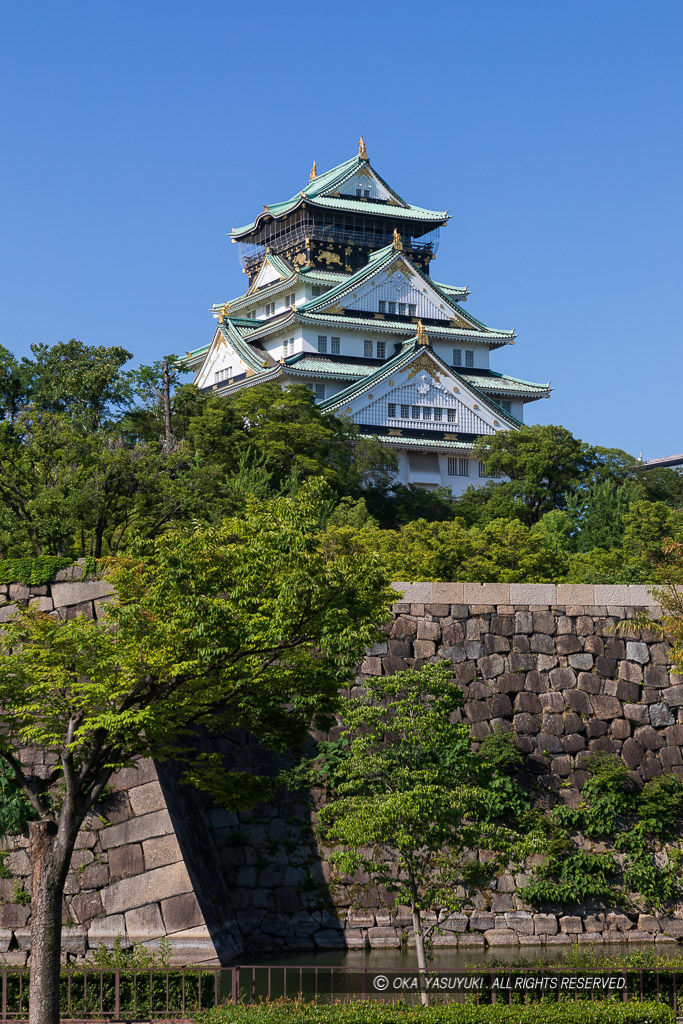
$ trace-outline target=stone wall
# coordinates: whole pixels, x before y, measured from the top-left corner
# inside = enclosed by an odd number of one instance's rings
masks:
[[[314,808],[304,794],[287,794],[247,812],[229,813],[180,783],[176,767],[145,761],[114,776],[114,793],[80,833],[67,883],[64,910],[66,956],[89,956],[99,944],[143,942],[154,949],[163,935],[170,939],[176,962],[230,962],[236,958],[309,949],[398,947],[410,932],[407,917],[388,908],[386,896],[356,877],[350,885],[332,879],[325,851],[316,847],[311,826]],[[553,798],[575,806],[587,776],[581,761],[589,751],[618,752],[640,782],[668,770],[683,777],[683,681],[670,673],[666,645],[654,634],[615,635],[614,626],[643,607],[659,614],[646,587],[625,587],[418,583],[396,585],[404,594],[396,604],[385,641],[368,652],[358,678],[392,672],[437,658],[449,660],[466,695],[464,714],[476,742],[496,727],[513,732],[524,756],[527,779],[541,781]],[[672,942],[683,936],[683,907],[668,915],[534,913],[516,894],[533,864],[516,875],[502,875],[490,890],[458,914],[443,915],[435,944],[470,947],[634,940]],[[0,587],[0,621],[8,621],[19,603],[32,604],[63,617],[99,615],[111,592],[102,581],[81,581],[78,565],[43,587]],[[31,888],[25,835],[6,841],[5,876],[0,878],[0,952],[8,962],[25,962],[29,948],[30,905],[25,906],[20,887]],[[276,770],[276,762],[246,735],[237,733],[213,745],[232,763],[251,770]],[[24,750],[22,759],[47,772],[39,751]]]

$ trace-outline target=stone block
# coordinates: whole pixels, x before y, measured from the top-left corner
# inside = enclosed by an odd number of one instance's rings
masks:
[[[552,712],[556,714],[562,714],[565,708],[565,701],[562,694],[556,691],[552,691],[547,693],[541,693],[538,698],[543,712]]]
[[[650,659],[649,649],[646,643],[631,641],[627,641],[626,646],[626,656],[629,661],[644,665],[648,663]]]
[[[447,931],[461,933],[467,931],[468,917],[464,914],[453,913],[448,915],[439,925],[440,928]]]
[[[519,944],[519,939],[516,932],[508,928],[495,929],[484,931],[484,938],[488,946],[515,946]]]
[[[664,703],[654,703],[649,706],[649,714],[651,725],[655,728],[661,728],[673,725],[675,720],[669,707]]]
[[[669,676],[666,667],[657,665],[650,664],[645,667],[643,675],[645,685],[653,688],[664,689],[669,687]]]
[[[497,677],[503,674],[505,669],[505,660],[498,654],[494,654],[489,656],[481,658],[478,665],[479,670],[484,678],[488,679]]]
[[[179,845],[175,835],[166,835],[143,841],[142,846],[145,870],[149,870],[179,861],[182,857]]]
[[[642,684],[643,676],[643,671],[641,666],[636,663],[622,660],[619,665],[619,678],[635,684]]]
[[[200,926],[206,924],[194,891],[177,896],[161,901],[161,910],[166,931],[170,933]]]
[[[681,756],[681,751],[679,747],[668,746],[660,751],[660,759],[662,767],[664,771],[670,771],[683,763],[683,759]]]
[[[556,588],[556,603],[561,605],[574,606],[592,606],[595,602],[594,597],[595,585],[579,584],[558,584]]]
[[[458,949],[463,948],[484,948],[485,944],[485,939],[483,934],[464,933],[458,936]]]
[[[635,923],[630,918],[625,915],[614,912],[609,912],[606,916],[606,924],[608,929],[616,929],[622,932],[628,932],[635,927]]]
[[[409,582],[395,582],[390,585],[397,591],[401,593],[401,600],[405,602],[426,604],[432,603],[433,597],[433,584],[424,582],[413,583]]]
[[[128,794],[134,815],[138,816],[161,810],[166,808],[166,802],[160,785],[158,781],[153,781],[130,789]]]
[[[611,719],[623,716],[623,710],[621,702],[617,698],[602,694],[594,694],[591,699],[594,714],[602,720]]]
[[[536,914],[534,917],[535,935],[555,935],[558,930],[557,919],[554,914]]]
[[[531,652],[539,654],[545,654],[549,655],[554,653],[554,641],[552,636],[540,633],[534,633],[531,638]]]
[[[666,704],[670,707],[679,707],[683,706],[683,685],[676,685],[671,687],[664,693],[663,698]]]
[[[567,667],[553,669],[549,675],[550,684],[553,690],[562,691],[576,687],[576,675],[572,669]]]
[[[104,908],[108,915],[118,913],[187,892],[192,891],[192,884],[183,862],[156,869],[134,877],[121,880],[104,889],[101,894]]]
[[[110,878],[108,864],[96,862],[89,865],[85,868],[80,876],[80,887],[83,889],[98,889],[108,884]]]
[[[519,671],[513,671],[499,676],[497,681],[498,687],[501,692],[506,694],[520,692],[524,689],[524,677]]]
[[[10,943],[12,939],[12,931],[9,929],[0,929],[0,953],[5,953],[8,951]]]
[[[418,640],[426,640],[435,641],[440,638],[441,628],[439,622],[430,621],[423,619],[418,620],[417,637]]]
[[[72,900],[71,905],[71,909],[77,920],[81,924],[85,924],[102,914],[103,910],[102,904],[99,892],[78,893]]]
[[[574,935],[579,934],[583,932],[583,925],[581,917],[577,916],[567,916],[561,916],[559,923],[561,932],[564,933]]]
[[[56,583],[52,585],[51,594],[55,609],[89,602],[113,594],[114,588],[107,580],[95,580],[78,583]]]
[[[438,603],[453,604],[460,604],[464,603],[463,589],[464,583],[442,582],[432,584],[433,592],[433,601]],[[445,615],[450,614],[446,611]]]
[[[569,654],[568,661],[569,666],[577,670],[588,671],[593,668],[594,659],[593,655],[589,653],[579,653],[575,654]]]
[[[0,907],[0,928],[16,929],[25,926],[29,918],[30,912],[30,907],[16,904],[5,904]]]
[[[134,818],[102,830],[101,835],[101,843],[104,850],[134,842],[138,842],[156,836],[175,833],[168,811],[164,809]]]
[[[534,934],[534,923],[532,914],[525,911],[517,911],[513,913],[506,913],[505,918],[508,929],[512,929],[519,935],[523,934],[528,935]]]
[[[650,725],[643,725],[635,729],[634,736],[635,740],[639,743],[644,750],[657,750],[664,746],[666,742],[664,737],[660,734]]]
[[[18,607],[15,603],[6,605],[0,606],[0,623],[9,622],[16,614]]]
[[[108,854],[109,873],[112,881],[140,874],[145,869],[141,844],[128,844],[128,845],[112,848]]]
[[[538,697],[535,693],[527,692],[520,692],[516,697],[514,703],[515,712],[527,712],[533,714],[541,714],[542,707]]]
[[[510,602],[513,605],[539,605],[543,604],[554,605],[557,599],[557,589],[555,585],[551,584],[509,584]]]
[[[508,605],[511,603],[510,598],[510,585],[498,583],[463,583],[463,600],[465,604],[484,605]]]
[[[361,929],[347,929],[344,933],[344,940],[347,948],[354,949],[367,948],[369,944],[367,936]]]
[[[630,722],[626,719],[615,719],[611,721],[610,730],[610,735],[613,740],[624,740],[629,738],[631,733],[631,727]]]
[[[555,646],[557,653],[564,656],[581,652],[583,651],[583,647],[579,638],[572,634],[564,634],[556,637]]]
[[[660,925],[658,919],[653,915],[639,914],[637,924],[637,929],[642,932],[653,934],[660,931]]]
[[[474,911],[470,917],[470,929],[474,931],[485,931],[494,929],[495,925],[495,914],[479,911]]]
[[[642,764],[644,753],[642,746],[633,737],[625,740],[622,750],[621,755],[627,766],[632,769],[636,769]]]
[[[134,943],[145,943],[152,939],[157,938],[165,934],[165,930],[158,904],[153,903],[126,912],[125,916],[126,928],[129,939]]]
[[[371,948],[400,948],[401,944],[401,939],[394,927],[373,927],[368,929],[367,935],[369,944]],[[313,937],[317,944],[318,933]]]
[[[518,733],[530,735],[536,734],[539,730],[540,718],[527,713],[521,713],[514,716],[513,721],[513,728]]]

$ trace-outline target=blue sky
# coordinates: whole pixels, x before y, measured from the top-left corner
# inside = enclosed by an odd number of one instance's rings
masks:
[[[586,440],[655,456],[682,451],[680,290],[682,224],[683,5],[679,2],[507,0],[316,5],[210,2],[4,4],[0,40],[0,122],[5,156],[0,165],[0,343],[22,355],[33,341],[51,342],[75,336],[90,344],[123,344],[143,363],[205,343],[214,329],[208,305],[239,293],[244,279],[225,232],[252,219],[264,204],[286,198],[305,185],[314,158],[320,171],[353,155],[362,130],[373,165],[406,200],[452,213],[432,272],[438,280],[470,286],[469,311],[493,326],[517,330],[517,345],[493,355],[493,367],[556,387],[551,399],[527,407],[528,421],[561,423]]]

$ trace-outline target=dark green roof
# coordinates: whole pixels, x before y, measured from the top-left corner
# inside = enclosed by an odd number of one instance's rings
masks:
[[[435,225],[444,223],[448,218],[447,212],[432,211],[409,204],[399,197],[373,168],[373,172],[379,180],[395,199],[397,205],[355,199],[342,196],[331,196],[325,194],[336,190],[362,166],[369,166],[369,162],[360,156],[356,156],[310,180],[304,188],[289,200],[268,205],[253,222],[238,228],[234,228],[230,234],[232,238],[237,239],[253,232],[268,215],[277,219],[286,215],[302,203],[306,202],[315,207],[386,216],[397,219],[427,222]]]

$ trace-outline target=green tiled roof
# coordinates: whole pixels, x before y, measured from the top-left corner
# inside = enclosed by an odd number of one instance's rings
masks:
[[[487,374],[479,374],[475,372],[468,372],[460,370],[460,375],[468,382],[488,392],[505,393],[532,394],[536,392],[544,394],[548,393],[549,386],[512,377],[491,371]]]
[[[464,299],[469,293],[466,286],[454,286],[439,282],[434,281],[430,279],[436,288],[447,295],[450,298],[458,300]]]
[[[383,444],[388,444],[402,446],[406,445],[424,448],[430,448],[439,449],[443,448],[465,450],[469,451],[472,448],[473,442],[420,437],[398,436],[381,434],[366,434],[360,433],[359,436],[364,439],[377,439]]]
[[[269,205],[253,222],[238,228],[234,228],[230,234],[235,239],[251,233],[268,214],[276,219],[289,213],[305,201],[314,207],[387,216],[393,219],[418,220],[435,224],[444,223],[448,218],[447,212],[432,211],[405,203],[390,187],[373,168],[373,172],[400,205],[392,205],[351,198],[324,195],[325,192],[334,190],[351,177],[360,166],[368,165],[368,161],[357,156],[310,180],[303,189],[289,200]]]
[[[403,333],[409,337],[415,332],[415,324],[404,321],[392,320],[388,317],[380,319],[328,314],[324,311],[317,313],[308,313],[303,307],[296,313],[296,319],[305,322],[338,326],[343,326],[352,330],[356,328],[365,328],[378,331],[389,331],[393,333]],[[509,343],[511,332],[502,332],[490,330],[469,330],[444,323],[445,326],[425,325],[426,334],[454,339],[466,337],[468,341],[479,341],[495,347]]]
[[[301,353],[285,360],[285,366],[299,372],[325,374],[355,380],[365,377],[379,367],[377,363],[352,362],[327,358],[314,353]]]

